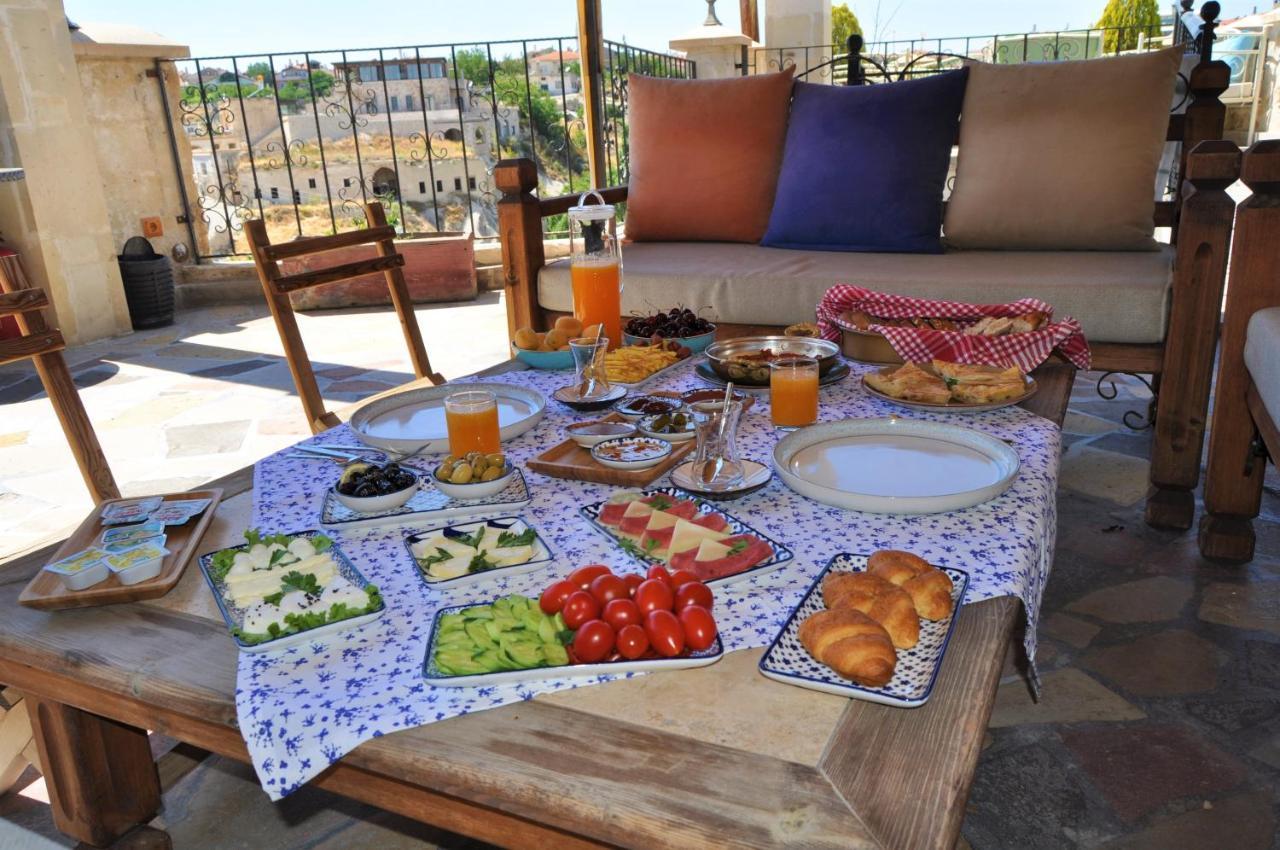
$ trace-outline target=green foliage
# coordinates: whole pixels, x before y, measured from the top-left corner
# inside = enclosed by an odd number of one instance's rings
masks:
[[[1111,53],[1134,49],[1138,46],[1140,37],[1147,39],[1158,36],[1161,31],[1161,19],[1156,0],[1109,0],[1096,26],[1107,30],[1104,35],[1104,53]]]
[[[273,76],[270,66],[267,62],[256,62],[250,64],[245,70],[245,76],[251,79],[255,79],[261,77],[267,85],[272,85]]]
[[[842,48],[846,43],[849,36],[855,34],[861,35],[863,31],[857,17],[849,7],[847,3],[842,3],[838,5],[833,5],[831,10],[832,20],[832,44]]]
[[[456,70],[462,78],[470,81],[479,87],[488,87],[491,71],[487,51],[478,48],[457,51],[455,58],[455,64]]]

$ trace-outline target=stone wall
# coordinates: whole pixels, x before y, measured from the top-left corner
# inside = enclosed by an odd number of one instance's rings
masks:
[[[130,325],[115,254],[116,241],[109,222],[108,199],[112,193],[103,180],[88,101],[81,90],[65,14],[60,0],[7,0],[0,9],[0,164],[24,168],[26,180],[0,186],[0,238],[19,252],[33,285],[49,292],[57,322],[69,342],[81,342],[127,332]]]

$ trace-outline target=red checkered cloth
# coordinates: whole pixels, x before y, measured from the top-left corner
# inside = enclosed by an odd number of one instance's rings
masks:
[[[1066,317],[1034,331],[998,336],[969,335],[959,331],[941,331],[923,328],[871,325],[872,329],[884,335],[894,350],[908,362],[925,362],[936,359],[959,363],[1016,366],[1027,373],[1044,362],[1055,349],[1080,370],[1089,370],[1091,361],[1090,350],[1078,320]],[[956,320],[979,319],[983,317],[1014,317],[1038,310],[1052,317],[1053,307],[1037,299],[1027,298],[1001,305],[978,305],[910,297],[877,292],[861,287],[841,284],[828,289],[817,309],[817,319],[823,338],[840,342],[841,329],[859,330],[841,317],[849,310],[857,309],[879,318],[944,318]]]

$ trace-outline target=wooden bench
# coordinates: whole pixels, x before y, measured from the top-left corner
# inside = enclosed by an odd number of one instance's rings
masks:
[[[1218,325],[1217,314],[1223,291],[1234,206],[1225,190],[1238,177],[1239,151],[1231,142],[1221,141],[1226,111],[1218,96],[1228,87],[1230,71],[1226,63],[1210,60],[1208,40],[1200,61],[1190,73],[1186,112],[1170,116],[1167,140],[1181,143],[1178,173],[1182,178],[1172,199],[1154,201],[1155,226],[1171,228],[1173,259],[1170,310],[1163,341],[1138,343],[1108,342],[1093,344],[1093,363],[1098,370],[1153,374],[1158,397],[1150,478],[1153,489],[1146,507],[1147,522],[1157,527],[1189,529],[1195,510],[1193,492],[1198,483]],[[503,194],[498,209],[509,331],[525,326],[543,329],[561,313],[545,309],[539,300],[539,278],[545,263],[543,219],[564,213],[577,202],[574,195],[542,199],[535,195],[538,179],[536,164],[527,158],[499,162],[494,181]],[[779,326],[718,323],[718,338],[776,331]],[[627,186],[614,186],[601,190],[605,203],[625,203]]]

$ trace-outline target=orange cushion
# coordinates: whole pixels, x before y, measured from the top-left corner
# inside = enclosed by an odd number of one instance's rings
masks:
[[[702,241],[759,242],[768,224],[782,155],[792,84],[792,68],[780,73],[716,80],[679,80],[629,76],[629,143],[630,171],[625,231],[632,241]]]

